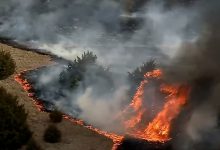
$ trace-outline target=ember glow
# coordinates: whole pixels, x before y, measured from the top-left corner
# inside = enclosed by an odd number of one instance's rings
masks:
[[[147,85],[149,78],[158,79],[162,78],[162,71],[160,70],[154,70],[154,71],[146,73],[144,76],[145,78],[140,84],[134,97],[131,103],[128,108],[125,109],[121,115],[128,113],[129,113],[128,110],[132,108],[135,113],[135,115],[133,116],[128,120],[124,122],[127,133],[128,134],[137,138],[144,139],[148,141],[159,142],[165,142],[171,139],[169,136],[170,131],[171,123],[172,120],[177,117],[177,116],[181,110],[181,108],[186,102],[187,101],[190,89],[188,86],[172,85],[166,85],[164,84],[160,86],[160,90],[161,92],[166,94],[165,103],[162,109],[156,116],[145,128],[141,129],[137,127],[136,129],[136,127],[143,119],[144,121],[143,114],[144,114],[146,110],[143,106],[144,96],[145,89],[143,88]]]
[[[35,97],[35,95],[32,90],[33,89],[31,85],[30,85],[26,79],[25,80],[23,75],[29,70],[25,70],[20,73],[16,75],[15,74],[14,80],[18,82],[22,87],[24,90],[28,92],[28,97],[31,97],[35,105],[39,111],[45,111],[46,109],[44,107],[42,102]]]
[[[177,86],[177,87],[171,87],[172,91],[168,91],[170,92],[166,99],[166,102],[161,112],[154,118],[152,122],[149,123],[149,124],[141,135],[144,139],[154,141],[160,141],[162,142],[170,139],[169,134],[170,130],[171,122],[179,113],[181,109],[181,108],[186,102],[187,98],[189,94],[189,88],[187,87],[181,87]],[[167,89],[166,88],[170,89],[169,86],[163,86],[161,90],[167,90]]]
[[[75,124],[82,126],[97,133],[106,137],[113,140],[114,144],[112,150],[117,150],[118,144],[119,146],[124,137],[122,135],[114,134],[116,133],[111,133],[101,130],[90,125],[88,125],[82,120],[74,118],[71,116],[64,114],[63,117],[68,120]],[[14,80],[18,82],[27,93],[28,91],[28,96],[32,98],[34,102],[35,105],[39,111],[46,111],[46,109],[44,107],[42,101],[37,98],[36,98],[34,93],[33,92],[33,88],[30,84],[25,78],[24,80],[24,74],[29,70],[26,70],[14,76]]]
[[[190,90],[190,87],[183,85],[171,85],[162,83],[159,88],[160,88],[160,92],[166,95],[164,101],[164,105],[158,113],[150,122],[143,126],[139,126],[145,119],[144,117],[148,110],[143,106],[144,101],[145,87],[149,84],[149,80],[153,79],[154,80],[158,80],[162,79],[162,71],[158,69],[148,72],[144,76],[144,80],[140,84],[130,104],[115,117],[120,120],[120,121],[125,130],[125,134],[126,134],[139,139],[142,139],[153,142],[161,142],[163,143],[171,139],[170,134],[172,120],[175,119],[180,112],[182,107],[186,104]],[[124,138],[124,135],[120,135],[116,133],[110,133],[96,128],[90,125],[88,125],[83,121],[64,114],[64,118],[69,120],[74,123],[85,127],[97,133],[105,136],[113,140],[114,144],[112,150],[117,150],[118,144],[119,146]],[[23,78],[25,71],[15,76],[15,80],[22,85],[23,89],[28,92],[28,96],[32,97],[37,107],[41,111],[45,111],[45,109],[40,101],[35,97],[31,86],[26,79]]]

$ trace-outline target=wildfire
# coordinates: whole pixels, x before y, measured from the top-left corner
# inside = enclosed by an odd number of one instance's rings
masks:
[[[162,71],[160,69],[156,69],[150,72],[148,72],[143,76],[146,78],[154,78],[158,79],[162,77]]]
[[[187,96],[189,93],[189,88],[187,87],[181,86],[173,89],[168,97],[167,96],[166,102],[161,112],[159,112],[159,113],[147,127],[144,131],[144,132],[141,136],[145,139],[153,141],[165,141],[170,139],[169,136],[171,121],[178,115],[180,111],[182,106],[186,103],[187,97]]]
[[[70,120],[72,122],[85,127],[91,130],[107,137],[108,138],[112,139],[115,145],[112,147],[117,147],[117,145],[119,145],[123,139],[124,137],[120,135],[114,134],[116,133],[111,133],[104,131],[101,130],[93,127],[94,126],[88,125],[87,126],[83,120],[76,119],[68,115],[64,115],[64,118]],[[115,148],[111,149],[113,150]]]
[[[171,121],[178,115],[181,110],[181,108],[186,102],[187,101],[190,89],[188,86],[172,85],[164,85],[166,84],[161,85],[160,90],[162,92],[167,94],[165,101],[164,107],[162,109],[150,123],[144,128],[143,129],[135,128],[135,126],[139,124],[145,118],[142,118],[146,110],[143,106],[144,92],[145,88],[144,88],[147,84],[148,83],[148,79],[152,78],[154,79],[158,79],[162,78],[162,71],[157,69],[151,72],[147,72],[144,76],[145,78],[140,84],[129,107],[124,110],[123,113],[124,114],[128,113],[129,109],[129,108],[134,110],[135,114],[130,119],[126,121],[124,121],[125,127],[126,129],[127,127],[127,134],[131,135],[137,138],[144,139],[149,141],[158,142],[165,142],[171,139],[169,136],[171,124]],[[132,130],[129,129],[134,129]]]
[[[140,86],[139,86],[135,95],[132,101],[129,106],[129,107],[126,108],[121,115],[123,116],[129,108],[132,108],[137,115],[135,115],[130,119],[124,122],[125,128],[127,128],[127,129],[135,127],[141,120],[143,113],[144,115],[145,110],[146,109],[142,108],[143,104],[143,98],[144,92],[144,88],[147,83],[147,81],[145,80],[141,82]]]
[[[147,113],[147,109],[143,105],[144,101],[145,87],[149,84],[149,79],[153,79],[158,80],[162,78],[162,71],[158,69],[148,72],[144,76],[144,80],[140,84],[130,104],[116,117],[120,119],[126,131],[126,134],[133,136],[133,137],[143,139],[148,141],[157,142],[165,142],[171,139],[169,135],[171,126],[172,120],[175,119],[180,112],[183,105],[186,104],[190,90],[189,86],[183,85],[172,85],[164,84],[160,85],[160,92],[166,94],[165,103],[160,112],[148,124],[143,127],[137,126],[145,119],[143,115]],[[121,143],[125,136],[112,133],[106,132],[89,125],[85,124],[84,121],[77,119],[67,115],[64,115],[64,118],[69,120],[74,123],[85,127],[91,130],[107,137],[113,140],[114,144],[112,150],[117,150],[117,148]],[[28,96],[32,98],[39,111],[45,111],[45,109],[42,102],[36,98],[31,85],[28,82],[23,76],[26,71],[23,72],[15,76],[15,80],[22,85],[23,89],[28,92]]]
[[[24,70],[24,71],[16,75],[15,74],[14,80],[18,82],[23,88],[24,90],[28,92],[28,97],[31,97],[35,105],[39,111],[45,111],[45,109],[42,102],[35,97],[33,92],[32,91],[32,87],[24,77],[23,78],[24,73],[28,71],[29,70]]]
[[[86,123],[82,120],[80,120],[64,114],[63,117],[68,120],[75,124],[83,126],[97,133],[107,137],[108,138],[112,139],[112,140],[114,144],[112,150],[117,150],[118,144],[119,146],[122,140],[123,140],[124,136],[118,135],[114,133],[110,133],[105,131],[103,131],[92,126],[85,124]],[[22,72],[16,75],[15,74],[14,80],[18,82],[23,88],[27,93],[28,91],[28,96],[32,98],[34,102],[35,105],[39,111],[45,111],[45,109],[42,102],[38,99],[35,96],[35,95],[32,90],[33,90],[32,86],[30,85],[26,79],[24,79],[24,74],[29,70],[26,70]]]

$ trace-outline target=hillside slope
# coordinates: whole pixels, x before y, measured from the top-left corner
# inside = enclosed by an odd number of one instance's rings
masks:
[[[0,48],[10,52],[12,56],[16,63],[16,70],[15,74],[11,76],[7,79],[0,82],[0,86],[4,87],[11,93],[17,96],[20,104],[24,105],[24,106],[28,113],[28,123],[30,128],[33,132],[33,136],[34,138],[44,150],[110,150],[112,147],[112,141],[85,128],[74,124],[67,120],[63,120],[62,124],[58,124],[58,128],[62,131],[62,142],[55,144],[49,144],[44,142],[42,137],[45,129],[50,123],[49,120],[48,113],[44,112],[39,112],[35,106],[32,100],[28,97],[26,92],[22,88],[14,79],[14,75],[24,70],[34,69],[36,68],[54,63],[48,55],[43,55],[35,53],[30,51],[26,51],[19,49],[0,43]]]

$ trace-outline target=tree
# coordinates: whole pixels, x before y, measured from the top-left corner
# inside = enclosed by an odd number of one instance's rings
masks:
[[[56,110],[52,111],[49,115],[50,119],[53,123],[58,123],[62,121],[62,113],[60,111]]]
[[[130,83],[131,87],[130,85],[129,95],[132,97],[140,83],[144,80],[144,76],[147,72],[154,71],[152,70],[156,69],[156,63],[154,59],[150,59],[152,60],[149,60],[145,62],[139,67],[137,67],[134,71],[130,72],[128,72],[128,79]]]
[[[72,89],[78,86],[78,82],[82,80],[83,78],[83,74],[88,66],[91,66],[96,64],[97,57],[93,52],[87,51],[89,52],[84,52],[81,57],[77,57],[74,61],[69,63],[66,69],[60,73],[59,78],[60,82],[62,85],[66,85],[68,89],[69,88]]]
[[[52,125],[48,126],[49,127],[45,130],[44,137],[44,141],[48,142],[49,143],[56,143],[60,141],[61,139],[61,133],[59,129],[55,126],[53,125]]]
[[[156,68],[156,63],[154,59],[150,59],[152,60],[146,61],[146,62],[142,64],[143,65],[137,68],[132,72],[128,72],[128,76],[130,80],[130,82],[131,80],[133,84],[138,85],[139,85],[142,80],[143,80],[144,76],[147,72],[152,71]]]
[[[74,60],[74,63],[78,65],[80,67],[86,67],[88,65],[96,63],[97,57],[94,53],[93,55],[93,52],[87,51],[88,52],[84,52],[81,57],[82,58],[78,57]]]
[[[21,146],[27,143],[31,136],[31,133],[26,122],[27,115],[22,105],[18,105],[18,103],[17,98],[8,93],[7,93],[5,89],[1,87],[0,90],[0,96],[1,94],[0,101],[0,145],[1,149],[8,150],[15,150],[21,148]]]
[[[15,63],[10,54],[11,53],[6,52],[2,50],[0,50],[0,80],[4,79],[13,74],[15,70],[16,65],[15,64]]]

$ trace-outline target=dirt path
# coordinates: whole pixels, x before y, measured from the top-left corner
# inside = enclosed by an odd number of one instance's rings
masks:
[[[64,119],[62,123],[58,124],[58,128],[62,131],[62,141],[57,144],[51,144],[45,143],[42,139],[43,133],[45,129],[50,123],[48,118],[48,114],[44,112],[39,112],[35,106],[32,100],[28,97],[26,92],[22,88],[14,79],[14,74],[7,79],[0,82],[0,86],[4,87],[11,93],[17,96],[20,104],[24,105],[24,106],[28,113],[28,123],[30,127],[33,132],[33,136],[34,138],[44,150],[111,150],[113,143],[112,141],[85,128],[72,123]],[[0,48],[11,53],[12,56],[16,63],[17,68],[15,74],[20,72],[24,70],[34,69],[43,66],[52,64],[51,58],[49,56],[45,55],[38,54],[30,51],[26,51],[11,47],[0,43]]]

